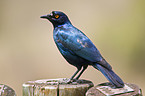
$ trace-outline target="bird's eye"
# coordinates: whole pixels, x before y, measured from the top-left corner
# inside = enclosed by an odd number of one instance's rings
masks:
[[[59,15],[55,15],[55,17],[57,20],[60,16]]]

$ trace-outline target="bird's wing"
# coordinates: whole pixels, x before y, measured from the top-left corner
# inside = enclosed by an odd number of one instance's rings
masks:
[[[100,53],[93,43],[88,39],[84,40],[78,38],[77,41],[78,44],[80,44],[80,48],[81,49],[72,51],[76,53],[75,54],[79,55],[79,56],[84,58],[92,62],[98,62],[102,60],[102,57]],[[75,47],[77,47],[76,45]]]
[[[64,33],[64,31],[59,31],[59,32],[56,37],[58,38],[56,38],[57,42],[63,43],[62,44],[63,46],[68,49],[75,53],[76,55],[80,56],[80,57],[92,62],[98,62],[102,60],[102,57],[100,53],[93,43],[91,41],[87,36],[77,29],[74,30],[70,29],[69,31],[68,29],[66,33],[66,29]]]

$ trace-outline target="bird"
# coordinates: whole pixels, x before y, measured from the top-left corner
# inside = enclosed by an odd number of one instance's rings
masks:
[[[60,11],[52,11],[51,13],[46,15],[43,15],[39,18],[46,19],[52,23],[53,27],[53,38],[55,42],[58,49],[62,55],[66,60],[68,63],[76,67],[77,69],[77,70],[72,76],[70,79],[71,80],[78,80],[82,74],[87,68],[88,66],[92,66],[96,69],[100,71],[108,80],[114,89],[115,88],[122,88],[124,87],[124,83],[120,77],[113,71],[111,65],[104,59],[99,51],[93,43],[84,33],[74,26],[72,24],[68,17],[64,12]]]

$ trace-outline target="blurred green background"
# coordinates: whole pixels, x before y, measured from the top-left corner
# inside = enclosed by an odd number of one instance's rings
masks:
[[[40,19],[40,16],[50,13],[53,10],[59,10],[65,12],[69,17],[73,25],[74,25],[81,30],[91,39],[107,61],[111,64],[114,70],[124,81],[124,82],[137,84],[139,86],[144,90],[145,90],[145,31],[145,0],[0,0],[0,83],[8,85],[13,88],[16,92],[18,96],[22,96],[22,84],[30,80],[45,79],[65,77],[67,78],[71,77],[76,70],[76,68],[68,64],[60,54],[54,43],[52,35],[53,27],[51,23],[46,20]],[[99,72],[90,66],[84,73],[80,78],[91,80],[93,81],[95,85],[107,81],[105,77]]]

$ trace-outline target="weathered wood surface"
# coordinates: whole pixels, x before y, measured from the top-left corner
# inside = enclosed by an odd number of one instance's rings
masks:
[[[16,96],[16,94],[14,90],[8,86],[3,84],[0,84],[0,96]]]
[[[66,84],[65,81],[69,79],[64,78],[60,78],[58,79],[46,79],[33,81],[29,81],[23,84],[23,96],[85,96],[85,94],[89,88],[93,87],[93,83],[91,81],[85,80],[79,80],[75,82],[69,83],[71,84]]]
[[[142,96],[142,94],[141,90],[137,85],[128,83],[125,84],[126,88],[113,89],[107,85],[109,84],[107,83],[103,83],[96,86],[91,88],[87,91],[86,96]]]

